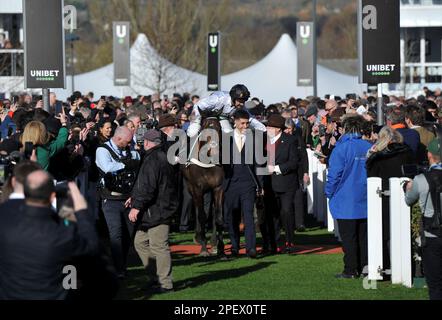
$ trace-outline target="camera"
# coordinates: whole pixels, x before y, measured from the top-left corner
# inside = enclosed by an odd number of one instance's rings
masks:
[[[69,188],[68,185],[68,181],[66,181],[56,182],[55,189],[57,205],[57,211],[58,215],[62,218],[67,218],[74,213],[74,209],[73,208],[74,206],[72,198],[70,194]]]
[[[137,144],[141,146],[144,144],[144,135],[147,131],[148,129],[146,127],[142,126],[138,128],[135,134],[136,138]]]
[[[0,186],[3,186],[12,173],[15,166],[18,163],[23,159],[23,157],[21,153],[17,151],[15,151],[8,155],[0,154]]]
[[[321,124],[321,125],[318,126],[319,136],[321,137],[325,136],[326,132],[326,128],[325,126]]]

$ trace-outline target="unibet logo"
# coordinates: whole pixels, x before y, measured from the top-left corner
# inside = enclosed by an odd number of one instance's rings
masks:
[[[372,76],[381,76],[390,75],[395,69],[395,64],[382,64],[378,65],[368,65],[366,66],[366,70],[371,73]]]
[[[124,44],[126,35],[127,35],[127,26],[125,25],[116,25],[116,35],[118,39],[118,43],[120,44]]]
[[[302,43],[305,45],[308,44],[309,38],[311,34],[311,29],[309,25],[301,25],[300,28],[300,35],[302,39]]]
[[[35,78],[38,81],[52,81],[56,78],[54,77],[58,77],[60,71],[58,70],[31,70],[30,73],[31,77]]]
[[[209,45],[212,49],[212,52],[214,52],[213,50],[214,48],[216,52],[216,48],[218,45],[218,36],[216,35],[210,35],[209,38]]]

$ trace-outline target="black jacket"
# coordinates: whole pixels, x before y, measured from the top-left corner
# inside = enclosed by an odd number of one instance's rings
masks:
[[[141,223],[141,229],[148,229],[163,224],[170,224],[172,215],[176,212],[178,205],[178,196],[176,180],[173,168],[168,162],[166,154],[162,150],[162,146],[160,145],[146,152],[146,153],[132,193],[132,207],[140,210],[140,214],[142,214]]]
[[[394,177],[403,177],[401,166],[405,164],[415,164],[415,159],[410,147],[405,144],[392,143],[385,149],[379,152],[374,153],[366,160],[367,176],[370,177],[380,177],[383,181],[383,188],[388,189],[389,178]]]
[[[296,139],[297,143],[297,150],[299,154],[298,178],[302,182],[303,178],[304,173],[309,173],[309,168],[308,157],[304,140],[300,131],[300,130],[296,129],[293,133],[293,137]]]
[[[257,169],[264,166],[259,164],[258,165],[256,156],[258,152],[262,154],[263,150],[255,150],[256,144],[254,131],[248,130],[246,136],[246,141],[240,156],[234,140],[234,132],[228,135],[224,133],[223,139],[229,139],[229,157],[230,155],[229,163],[223,163],[224,173],[224,178],[223,186],[224,190],[228,189],[232,181],[245,178],[257,189],[262,189],[264,185],[263,175],[257,175]],[[238,174],[241,169],[241,173],[242,177],[241,178]],[[249,156],[245,156],[247,152]],[[249,159],[251,155],[253,158]]]
[[[415,157],[409,146],[404,144],[394,143],[391,144],[385,149],[379,152],[373,153],[366,161],[367,177],[378,177],[382,178],[382,190],[389,190],[389,178],[396,177],[403,177],[401,166],[405,164],[415,164]],[[389,214],[390,210],[389,201],[389,197],[382,197],[383,219],[384,238],[388,240],[389,238]]]
[[[51,208],[42,208],[26,206],[22,200],[10,200],[0,206],[0,299],[29,300],[46,300],[65,299],[69,291],[64,289],[62,285],[65,275],[63,269],[72,257],[83,255],[94,255],[98,249],[98,238],[95,231],[92,217],[84,210],[76,213],[77,223],[71,223],[67,225],[57,216]]]
[[[274,192],[279,192],[296,191],[298,187],[298,166],[300,162],[300,157],[298,149],[297,139],[296,138],[285,133],[282,133],[280,139],[275,143],[277,144],[275,158],[275,166],[279,165],[282,174],[278,175],[276,173],[265,177],[265,187],[271,187]],[[266,157],[269,157],[268,153]]]

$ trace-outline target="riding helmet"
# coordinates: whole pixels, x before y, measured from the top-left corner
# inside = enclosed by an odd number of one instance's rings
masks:
[[[250,97],[250,93],[248,89],[245,85],[240,84],[236,84],[238,85],[233,86],[231,90],[230,91],[230,95],[233,103],[236,100],[240,99],[244,101],[244,102],[248,100]]]

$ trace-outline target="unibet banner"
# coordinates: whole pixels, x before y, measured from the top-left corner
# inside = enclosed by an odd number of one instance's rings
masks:
[[[113,50],[114,72],[114,86],[130,86],[131,73],[130,66],[130,22],[113,22]]]
[[[359,69],[359,82],[371,84],[386,83],[400,83],[400,0],[359,0],[358,17]]]
[[[23,0],[24,41],[25,83],[25,88],[65,88],[65,60],[64,39],[63,16],[64,18],[63,0]]]
[[[221,37],[219,32],[214,33],[208,33],[208,48],[207,52],[208,56],[207,79],[208,83],[207,88],[208,91],[216,91],[221,90],[221,69],[220,71],[221,63],[221,54],[220,49],[221,51],[220,41]]]
[[[314,44],[313,39],[314,26],[313,22],[297,22],[297,51],[298,55],[297,64],[297,86],[313,86],[313,79],[314,75],[313,64]]]

